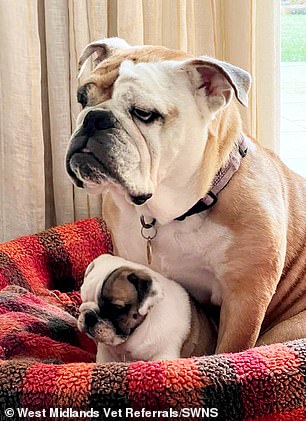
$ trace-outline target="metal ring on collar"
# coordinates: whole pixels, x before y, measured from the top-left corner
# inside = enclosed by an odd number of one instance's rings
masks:
[[[140,217],[140,221],[142,226],[142,230],[143,228],[148,229],[153,228],[156,222],[156,220],[157,219],[153,218],[151,223],[146,223],[144,217],[144,215],[141,215]]]
[[[144,229],[149,229],[143,226],[141,229],[141,234],[144,239],[148,240],[152,240],[156,237],[157,233],[156,227],[155,229],[154,226],[149,227],[151,228],[154,228],[154,233],[151,237],[151,235],[147,235],[144,233]]]

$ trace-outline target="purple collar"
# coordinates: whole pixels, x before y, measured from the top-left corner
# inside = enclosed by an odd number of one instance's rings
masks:
[[[201,212],[209,209],[217,203],[218,199],[217,195],[224,189],[231,179],[234,174],[236,173],[240,166],[242,158],[246,157],[248,146],[244,135],[242,133],[238,141],[235,145],[232,151],[226,164],[218,171],[213,180],[211,190],[202,198],[190,209],[185,213],[174,220],[182,221],[187,217]]]

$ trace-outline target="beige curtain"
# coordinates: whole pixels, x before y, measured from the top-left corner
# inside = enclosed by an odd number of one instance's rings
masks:
[[[73,187],[65,173],[64,158],[66,148],[79,108],[75,98],[77,85],[76,72],[78,54],[89,41],[109,36],[119,36],[131,43],[163,44],[169,47],[191,51],[195,54],[207,54],[229,61],[250,71],[254,77],[249,110],[242,110],[246,131],[265,145],[277,150],[278,129],[279,57],[278,38],[279,0],[63,0],[0,0],[0,202],[0,241],[35,232],[50,226],[98,215],[101,211],[101,197],[88,196],[84,192]]]

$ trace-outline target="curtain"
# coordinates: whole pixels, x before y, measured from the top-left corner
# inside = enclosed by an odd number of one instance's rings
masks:
[[[242,67],[249,71],[253,77],[249,109],[241,109],[246,132],[255,137],[264,145],[277,151],[279,102],[279,46],[278,42],[279,0],[65,0],[0,0],[0,7],[0,218],[0,241],[35,232],[56,224],[60,224],[99,215],[101,211],[101,196],[89,196],[83,191],[73,187],[65,173],[64,158],[67,145],[79,108],[76,102],[78,55],[88,42],[109,36],[120,36],[132,44],[162,44],[169,47],[188,51],[200,55],[211,55]]]

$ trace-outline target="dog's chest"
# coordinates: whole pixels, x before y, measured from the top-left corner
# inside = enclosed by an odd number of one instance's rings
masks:
[[[157,235],[152,241],[152,249],[153,255],[151,268],[180,283],[198,300],[204,302],[209,301],[220,305],[222,299],[221,294],[221,282],[226,252],[231,243],[231,236],[227,229],[210,221],[205,215],[195,215],[182,221],[175,221],[163,226],[157,226]],[[120,256],[138,263],[147,264],[147,246],[146,241],[141,235],[141,227],[138,215],[131,216],[128,225],[124,224],[125,216],[117,225],[114,233],[117,251]]]

